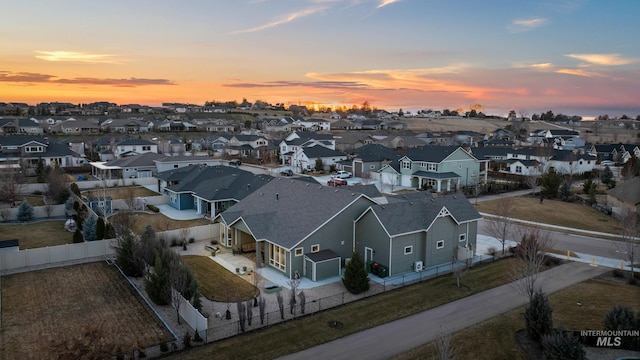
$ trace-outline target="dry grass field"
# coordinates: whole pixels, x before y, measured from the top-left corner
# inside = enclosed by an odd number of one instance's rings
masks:
[[[186,265],[193,273],[199,285],[199,290],[204,297],[210,300],[220,302],[234,302],[243,301],[251,299],[259,294],[259,290],[254,286],[239,276],[231,272],[207,257],[203,256],[183,256],[182,258]]]
[[[550,304],[553,310],[553,318],[555,326],[563,325],[565,329],[580,330],[600,330],[604,328],[602,321],[606,313],[617,303],[627,304],[636,310],[640,309],[640,287],[599,280],[589,280],[549,296]],[[515,331],[524,328],[523,312],[526,308],[522,307],[517,309],[453,334],[452,339],[458,358],[483,360],[504,359],[528,359],[527,355],[516,342]],[[394,358],[394,360],[410,360],[438,358],[435,343],[430,343]]]
[[[511,217],[531,221],[569,227],[615,234],[618,233],[619,222],[612,217],[604,214],[588,206],[556,200],[545,199],[542,205],[537,198],[531,197],[513,197],[513,209]],[[475,205],[477,211],[492,214],[499,214],[499,210],[500,200],[481,202]]]
[[[19,246],[21,250],[34,248],[38,248],[50,246],[54,246],[72,243],[73,233],[64,229],[65,220],[54,220],[50,221],[45,221],[27,224],[6,224],[0,225],[0,240],[19,239]]]
[[[171,334],[115,268],[103,262],[94,263],[22,273],[2,277],[2,323],[0,355],[2,359],[51,359],[55,357],[50,346],[52,341],[69,340],[78,338],[85,327],[94,327],[99,329],[99,341],[127,350],[138,344],[146,347],[172,338]]]
[[[203,225],[210,225],[211,221],[203,218],[191,220],[175,220],[167,217],[159,213],[150,214],[146,213],[133,213],[132,223],[133,221],[133,229],[136,234],[140,234],[143,232],[147,225],[151,225],[156,232],[161,232],[161,231],[178,229]],[[124,212],[119,214],[114,215],[112,217],[123,216]]]
[[[158,196],[159,194],[145,187],[139,186],[133,187],[123,187],[104,189],[106,196],[110,196],[113,200],[120,199],[125,199],[135,197],[141,197]],[[87,190],[82,192],[82,195],[91,198],[89,197],[103,196],[103,190]]]

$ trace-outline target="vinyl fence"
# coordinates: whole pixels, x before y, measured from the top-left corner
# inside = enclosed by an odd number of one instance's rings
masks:
[[[14,273],[23,272],[47,268],[95,261],[108,258],[115,256],[116,252],[112,245],[112,239],[101,240],[48,247],[22,250],[11,252],[0,253],[0,274],[3,275]]]
[[[162,349],[157,345],[147,348],[149,356],[157,356],[170,352],[179,351],[189,347],[206,344],[302,317],[307,316],[352,302],[360,300],[409,285],[432,279],[439,276],[451,273],[453,269],[453,264],[447,264],[420,272],[412,273],[387,279],[377,279],[371,282],[371,289],[361,294],[354,295],[346,291],[328,296],[315,298],[306,297],[303,302],[299,290],[295,297],[295,303],[291,306],[291,290],[283,287],[277,292],[262,295],[259,299],[264,298],[266,305],[262,313],[258,301],[250,300],[243,302],[243,316],[240,318],[237,303],[227,304],[232,319],[227,319],[224,311],[211,314],[208,320],[208,328],[202,331],[199,325],[191,327],[198,330],[187,336],[179,336],[172,342]],[[494,259],[488,255],[475,258],[474,265],[490,262]],[[338,328],[343,325],[337,321],[327,325]],[[279,306],[277,299],[279,293],[282,297],[282,310]]]

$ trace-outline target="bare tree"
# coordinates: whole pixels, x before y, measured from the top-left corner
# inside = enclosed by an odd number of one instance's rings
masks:
[[[247,300],[245,304],[246,311],[246,315],[247,323],[249,326],[252,324],[253,314],[253,300]]]
[[[0,208],[0,219],[3,221],[1,222],[5,222],[9,220],[11,215],[11,211],[9,207],[4,207]]]
[[[438,360],[455,360],[455,351],[451,337],[451,334],[445,330],[441,325],[437,335],[436,341],[436,345],[438,353]]]
[[[0,173],[0,200],[7,202],[13,206],[18,202],[19,195],[23,193],[26,186],[25,179],[21,170],[14,168],[3,169]]]
[[[47,218],[51,217],[54,208],[52,202],[52,200],[47,197],[44,197],[44,207]]]
[[[136,191],[137,187],[133,186],[129,186],[124,188],[123,187],[124,200],[127,206],[130,210],[134,210],[135,209],[136,197]]]
[[[192,275],[179,256],[173,252],[169,251],[166,251],[167,256],[170,256],[169,260],[171,288],[172,301],[172,305],[176,311],[178,324],[180,324],[180,319],[179,310],[182,302],[182,298],[190,298],[188,293],[194,280]]]
[[[188,235],[189,236],[191,229],[187,227],[186,227],[179,229],[180,236],[182,240],[184,246],[185,243],[186,245],[187,239]]]
[[[540,288],[538,275],[541,267],[546,259],[545,251],[552,247],[552,240],[548,232],[544,232],[537,228],[523,227],[518,227],[519,234],[516,246],[512,248],[515,258],[510,273],[515,285],[522,294],[527,296],[531,300],[536,291]]]
[[[289,301],[290,309],[290,313],[295,316],[296,297],[298,288],[299,288],[301,281],[301,277],[297,276],[287,282],[290,287],[290,296]]]
[[[514,210],[515,204],[512,197],[505,196],[500,198],[496,201],[497,209],[495,216],[486,222],[486,230],[489,235],[497,239],[502,244],[502,255],[505,256],[505,245],[508,237],[512,234],[514,225],[511,220],[511,216]]]
[[[631,282],[634,278],[634,267],[636,264],[637,258],[640,251],[640,246],[637,242],[640,235],[640,216],[629,209],[624,209],[620,216],[620,234],[622,238],[622,242],[617,246],[619,247],[618,251],[625,254],[631,270]]]

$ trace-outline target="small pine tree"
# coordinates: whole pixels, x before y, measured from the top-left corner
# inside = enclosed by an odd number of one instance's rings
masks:
[[[93,241],[97,239],[96,229],[97,227],[97,217],[93,214],[91,214],[91,215],[87,217],[83,224],[82,231],[83,236],[86,241]]]
[[[39,158],[37,164],[36,170],[36,174],[37,182],[39,183],[43,183],[46,181],[45,177],[45,173],[44,162],[42,158]]]
[[[142,276],[144,271],[144,265],[143,261],[139,255],[139,244],[134,235],[129,233],[124,235],[120,238],[118,240],[116,247],[116,261],[118,265],[127,276],[138,277]]]
[[[112,224],[107,222],[105,228],[105,233],[104,238],[109,239],[115,238],[116,234],[115,235],[115,230]]]
[[[171,299],[170,276],[169,270],[163,263],[159,254],[155,258],[155,265],[145,280],[145,289],[150,299],[157,305],[166,305],[170,303]]]
[[[101,217],[99,217],[97,221],[96,228],[96,239],[101,240],[105,238],[105,223],[103,218]]]
[[[560,191],[560,195],[563,200],[566,200],[570,198],[572,194],[570,188],[569,184],[566,182],[561,186]]]
[[[324,164],[321,158],[317,158],[315,161],[315,170],[318,172],[322,172],[320,171],[324,170]]]
[[[609,184],[613,179],[614,181],[614,176],[612,171],[609,166],[606,166],[603,171],[601,175],[601,182],[605,184]]]
[[[34,210],[27,200],[23,200],[18,209],[18,212],[17,217],[19,222],[28,222],[33,220],[34,214]]]
[[[540,290],[537,290],[534,294],[525,313],[526,329],[528,334],[537,341],[541,341],[542,337],[552,331],[552,310],[549,304],[548,299],[544,293]]]
[[[363,260],[358,252],[353,252],[350,262],[346,265],[344,274],[342,281],[348,291],[355,295],[363,292],[369,290],[369,278],[365,268]]]
[[[623,304],[617,304],[605,315],[604,322],[604,326],[606,330],[636,330],[636,324],[637,320],[631,307],[627,305]]]
[[[562,175],[558,174],[552,167],[548,172],[542,175],[541,179],[541,183],[542,191],[546,197],[551,198],[556,198],[560,186],[563,180]]]
[[[78,228],[77,227],[73,235],[73,243],[80,243],[84,242],[84,241],[81,230]]]

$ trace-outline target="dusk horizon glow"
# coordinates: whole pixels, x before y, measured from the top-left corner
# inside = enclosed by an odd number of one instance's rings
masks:
[[[10,14],[0,27],[5,46],[0,49],[0,101],[35,103],[56,101],[78,103],[101,101],[158,106],[165,102],[203,104],[207,101],[260,100],[271,103],[352,107],[367,102],[373,107],[388,110],[465,109],[479,103],[487,114],[505,115],[510,110],[531,115],[548,111],[589,117],[603,115],[635,117],[640,114],[640,35],[636,18],[640,11],[640,1],[623,0],[612,3],[584,0],[517,2],[502,0],[473,1],[407,0],[259,0],[181,1],[116,0],[105,2],[26,0],[5,4],[5,14]]]

